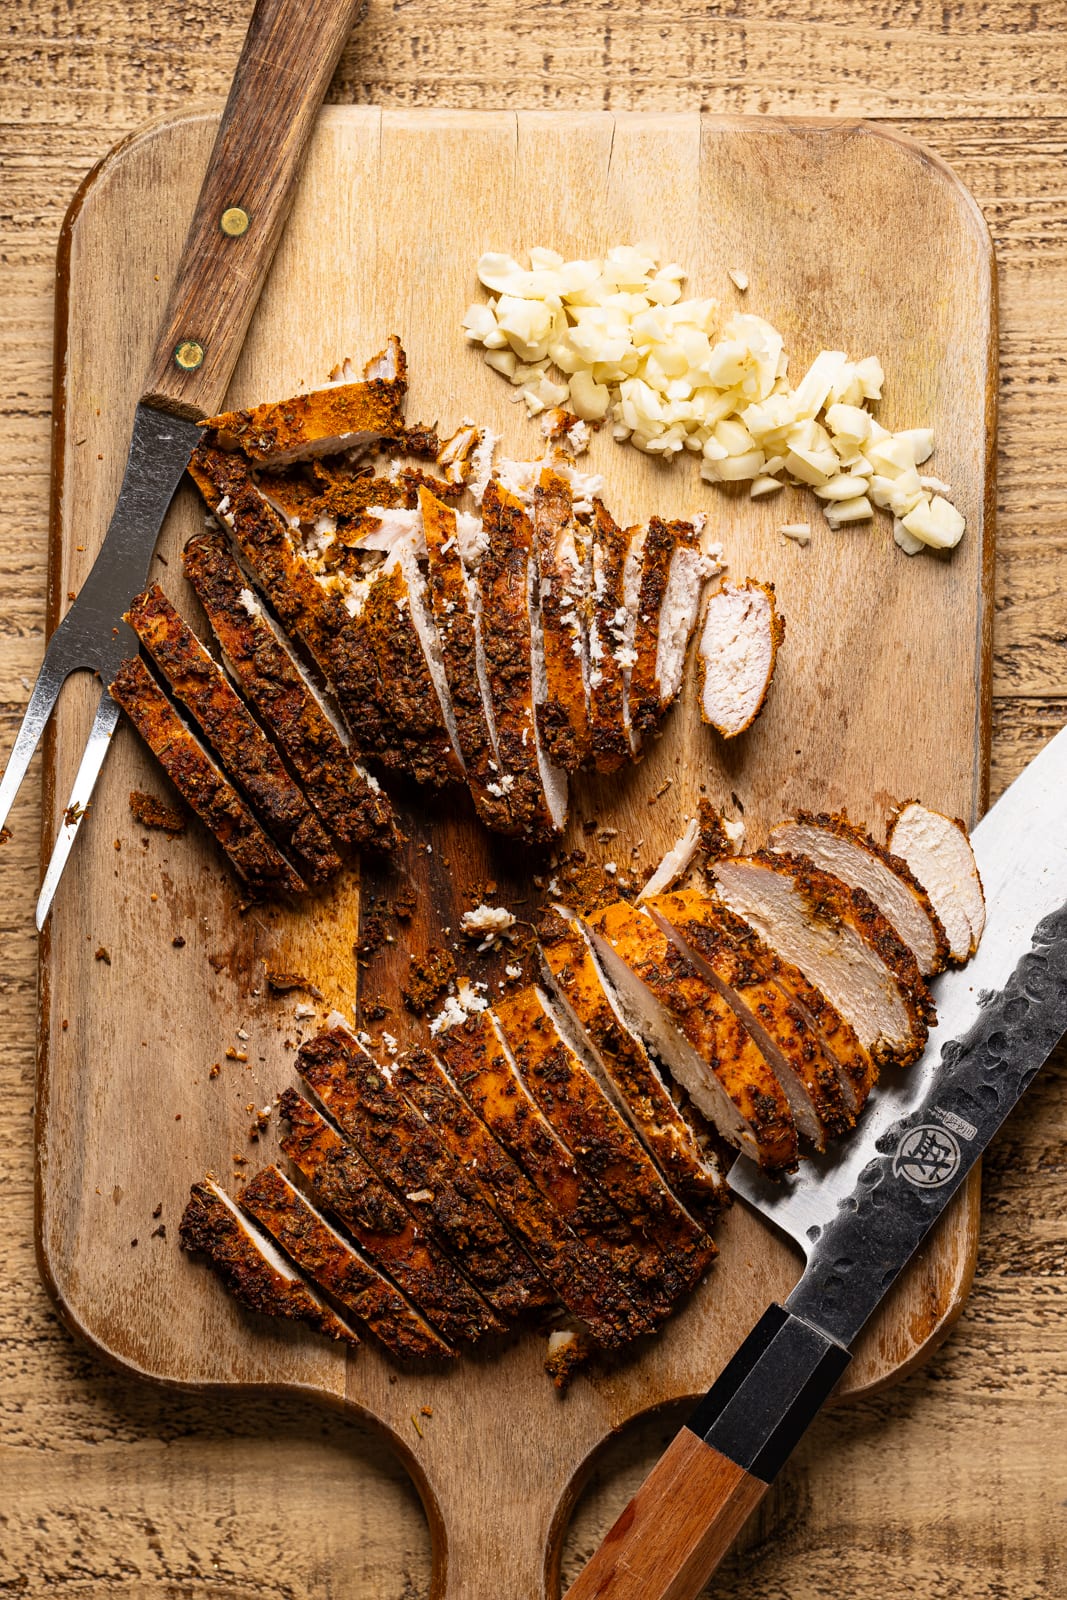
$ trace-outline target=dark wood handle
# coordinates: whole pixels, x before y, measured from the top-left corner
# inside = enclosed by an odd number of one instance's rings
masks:
[[[311,131],[361,0],[257,0],[146,379],[143,399],[173,413],[196,419],[219,409],[290,208]]]
[[[615,1523],[583,1572],[567,1592],[566,1600],[694,1600],[733,1543],[742,1526],[767,1491],[769,1486],[717,1451],[688,1429],[683,1427]]]

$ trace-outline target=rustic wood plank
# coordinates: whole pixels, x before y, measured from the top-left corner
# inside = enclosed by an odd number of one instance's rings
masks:
[[[295,1402],[204,1399],[149,1388],[114,1373],[61,1329],[35,1276],[32,1247],[31,1121],[35,1003],[36,800],[32,770],[3,854],[5,902],[0,911],[0,983],[7,1025],[0,1041],[0,1163],[4,1200],[0,1261],[7,1287],[0,1313],[0,1496],[9,1519],[0,1538],[0,1581],[41,1598],[62,1586],[138,1600],[254,1594],[413,1600],[426,1595],[429,1569],[424,1519],[394,1468],[384,1494],[375,1487],[390,1461],[373,1437]],[[827,1416],[764,1508],[752,1538],[715,1591],[724,1600],[822,1592],[879,1600],[889,1588],[927,1599],[986,1600],[991,1592],[1056,1600],[1067,1555],[1050,1463],[1060,1459],[1067,1404],[1062,1342],[1066,1062],[1061,1056],[1015,1117],[984,1166],[984,1237],[975,1287],[961,1322],[931,1365],[902,1388]],[[1002,290],[1001,551],[1018,544],[1020,581],[1036,596],[1067,590],[1067,556],[1048,530],[1064,494],[1058,456],[1064,375],[1060,328],[1067,244],[1062,97],[1035,116],[1032,101],[1005,86],[999,67],[1034,22],[1032,6],[1013,0],[967,0],[947,8],[813,0],[789,43],[788,83],[770,83],[756,51],[744,73],[777,110],[799,84],[798,111],[825,114],[842,93],[868,115],[910,101],[905,126],[955,165],[979,198],[997,244]],[[177,10],[93,0],[75,9],[23,0],[14,13],[22,59],[0,81],[4,178],[0,209],[0,338],[6,382],[0,397],[0,743],[9,748],[42,649],[54,248],[63,213],[78,181],[114,140],[149,116],[224,94],[250,8],[225,15],[198,2]],[[606,78],[618,106],[725,109],[732,86],[706,75],[708,14],[663,16],[673,38],[697,40],[680,83],[657,39],[645,82],[632,86],[617,41],[633,19],[616,10],[448,5],[434,13],[371,1],[367,28],[390,33],[389,59],[376,96],[389,105],[420,95],[438,105],[595,104]],[[1026,651],[1027,693],[998,692],[993,743],[994,795],[1067,718],[1058,615],[1038,603],[997,611],[997,663]],[[597,1475],[568,1544],[571,1575],[668,1439],[668,1427],[633,1427]],[[411,82],[411,42],[445,17],[464,23],[464,58],[479,61],[481,78]],[[556,82],[575,34],[613,27],[617,45],[589,82]],[[507,52],[513,32],[548,25],[554,52],[544,75],[513,84]],[[845,79],[835,52],[842,33],[887,22],[871,75]],[[951,106],[901,44],[919,26],[928,55],[950,50],[960,94]],[[371,95],[350,48],[334,98]],[[1060,84],[1062,33],[1036,49]],[[1042,28],[1060,29],[1063,5],[1042,8]],[[970,90],[981,79],[986,113],[976,118]]]

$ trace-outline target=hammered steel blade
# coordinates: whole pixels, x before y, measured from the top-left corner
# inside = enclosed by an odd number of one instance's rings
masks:
[[[906,1071],[884,1074],[862,1118],[859,1135],[839,1150],[803,1163],[797,1173],[779,1182],[766,1179],[746,1157],[737,1159],[728,1177],[732,1189],[795,1241],[808,1256],[814,1240],[853,1196],[863,1173],[887,1131],[922,1105],[939,1074],[944,1047],[966,1035],[980,1018],[982,996],[1000,993],[1029,949],[1036,926],[1067,902],[1067,732],[1064,728],[1026,768],[977,826],[971,839],[987,896],[987,926],[978,952],[967,967],[944,974],[931,985],[939,1020],[918,1063]]]
[[[136,407],[128,457],[118,500],[105,538],[84,585],[51,638],[0,786],[0,827],[4,822],[65,681],[73,672],[86,670],[96,672],[106,688],[123,658],[137,651],[136,638],[120,619],[135,594],[144,587],[160,527],[201,431],[200,424],[177,418],[142,403]]]
[[[36,909],[36,923],[38,930],[42,928],[76,837],[90,804],[94,787],[119,718],[119,708],[106,689],[102,694],[56,842],[45,874]]]

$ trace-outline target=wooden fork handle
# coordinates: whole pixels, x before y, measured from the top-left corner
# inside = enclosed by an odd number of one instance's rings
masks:
[[[315,119],[352,26],[360,0],[257,0],[217,135],[145,383],[143,398],[161,409],[196,420],[219,409],[292,202]]]
[[[566,1600],[694,1600],[731,1546],[738,1533],[850,1362],[850,1354],[815,1327],[777,1305],[770,1307],[626,1507],[581,1575],[567,1592]]]

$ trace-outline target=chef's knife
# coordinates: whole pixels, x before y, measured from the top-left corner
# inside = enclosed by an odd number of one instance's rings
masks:
[[[0,786],[1,829],[63,685],[73,671],[93,671],[105,686],[38,902],[37,925],[43,923],[105,757],[119,712],[106,690],[122,660],[137,651],[137,640],[121,618],[135,594],[144,587],[160,526],[201,431],[198,420],[219,409],[289,211],[314,122],[361,0],[257,0],[135,414],[127,463],[119,497],[107,534],[81,591],[52,636]]]
[[[879,1084],[860,1130],[842,1156],[804,1164],[796,1177],[773,1183],[742,1158],[730,1173],[732,1189],[798,1242],[808,1259],[804,1274],[783,1306],[770,1306],[637,1492],[567,1595],[566,1600],[694,1600],[849,1364],[851,1346],[1067,1029],[1067,732],[1064,728],[1024,771],[976,828],[972,839],[987,898],[987,925],[979,951],[968,967],[942,976],[933,987],[940,1020],[917,1067]]]

